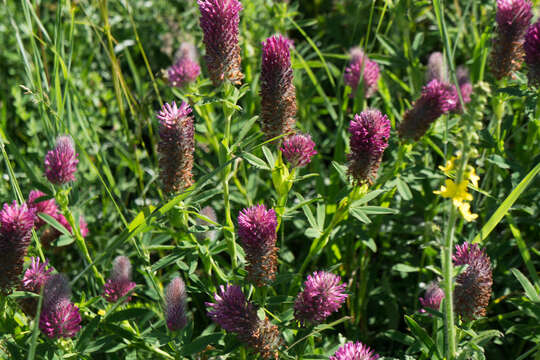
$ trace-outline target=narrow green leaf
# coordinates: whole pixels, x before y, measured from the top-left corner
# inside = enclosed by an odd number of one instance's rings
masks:
[[[540,303],[540,296],[536,290],[533,285],[518,269],[514,268],[510,269],[514,275],[521,284],[524,290],[527,297],[532,301],[538,303]]]

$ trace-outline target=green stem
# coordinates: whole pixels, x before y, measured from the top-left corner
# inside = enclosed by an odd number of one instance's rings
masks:
[[[452,255],[453,245],[454,227],[456,219],[456,210],[452,203],[450,206],[450,215],[444,241],[444,245],[441,249],[442,264],[443,266],[443,286],[445,294],[444,307],[445,338],[447,346],[446,358],[450,360],[454,358],[456,350],[456,338],[454,320],[453,295],[453,268]]]
[[[224,234],[227,240],[228,240],[229,252],[231,259],[233,269],[237,268],[237,258],[234,226],[231,215],[229,182],[229,178],[232,168],[232,164],[230,164],[225,167],[222,178],[223,186],[223,192],[226,221],[226,227],[224,227]],[[231,123],[232,113],[224,109],[226,116],[226,125],[222,150],[222,164],[230,160],[231,156],[229,152],[229,145],[231,141]]]

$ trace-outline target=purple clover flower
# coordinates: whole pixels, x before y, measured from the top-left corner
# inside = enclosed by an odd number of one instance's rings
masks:
[[[469,103],[471,100],[471,96],[473,89],[471,84],[470,79],[469,73],[466,67],[462,66],[458,66],[456,71],[456,75],[460,89],[463,100],[465,104]],[[460,105],[458,100],[457,106],[459,109]]]
[[[169,330],[176,331],[185,327],[187,323],[186,310],[186,294],[185,285],[182,279],[176,276],[167,287],[165,299],[166,305],[165,311],[166,319],[166,323]]]
[[[363,111],[360,115],[356,114],[351,122],[349,127],[351,152],[348,156],[349,166],[348,173],[353,179],[355,183],[360,185],[365,183],[372,184],[376,176],[382,157],[384,151],[388,145],[388,140],[390,133],[390,123],[387,116],[382,114],[379,110],[374,109]]]
[[[237,0],[197,0],[201,14],[200,19],[200,25],[203,31],[204,35],[203,41],[206,47],[206,55],[205,57],[210,78],[215,86],[227,79],[234,84],[240,84],[244,76],[241,71],[241,63],[240,48],[238,43],[239,27],[239,14],[242,9],[242,4]]]
[[[37,216],[40,212],[48,215],[52,217],[56,217],[58,213],[58,208],[55,199],[53,198],[36,202],[36,200],[47,195],[38,190],[32,190],[29,194],[27,202],[29,208],[35,212],[36,216],[35,220],[35,224],[36,229],[41,228],[45,223],[42,219]]]
[[[304,290],[298,294],[294,307],[295,319],[304,324],[308,323],[317,324],[323,321],[334,312],[338,311],[348,296],[345,292],[346,288],[346,284],[341,283],[341,278],[337,275],[323,271],[318,271],[308,276],[304,284]]]
[[[81,320],[78,307],[71,303],[70,299],[71,295],[71,290],[67,278],[61,274],[56,274],[48,277],[44,285],[43,296],[43,307],[39,322],[39,326],[42,332],[50,338],[56,339],[62,337],[67,338],[74,337],[81,328],[80,324]]]
[[[426,81],[429,83],[432,79],[437,79],[438,81],[443,83],[448,82],[448,72],[444,57],[441,52],[434,52],[429,56],[427,65],[426,76]]]
[[[263,321],[258,318],[256,307],[252,303],[247,301],[240,287],[235,285],[226,285],[228,287],[220,286],[219,290],[214,296],[215,303],[205,303],[209,307],[208,316],[215,322],[228,332],[236,333],[240,340],[250,346],[265,359],[273,358],[278,360],[278,348],[282,342],[277,326],[271,324],[267,317]]]
[[[371,97],[377,90],[377,84],[379,77],[379,67],[377,63],[370,60],[361,48],[354,48],[350,50],[351,58],[350,65],[346,68],[344,78],[345,84],[352,88],[351,97],[354,97],[361,80],[362,78],[363,82],[364,96],[367,98]]]
[[[471,320],[485,315],[486,311],[491,295],[491,290],[493,282],[491,264],[489,256],[475,244],[470,244],[466,242],[462,245],[456,245],[456,252],[453,258],[454,265],[468,265],[466,269],[457,276],[454,294],[455,311],[466,320]]]
[[[330,356],[329,360],[377,360],[380,356],[376,354],[369,347],[359,342],[348,342],[340,347],[333,356]]]
[[[491,71],[497,79],[509,76],[513,71],[519,70],[524,56],[523,45],[523,36],[528,28],[533,15],[531,10],[532,6],[531,2],[527,0],[497,0],[497,8],[496,19],[497,25],[496,34],[493,40],[493,47],[491,55]]]
[[[421,138],[426,132],[431,124],[442,115],[456,108],[458,101],[456,90],[451,85],[439,82],[436,78],[423,87],[421,97],[413,104],[413,108],[406,111],[403,117],[403,120],[399,126],[398,130],[400,137],[414,139],[415,141]]]
[[[135,283],[131,281],[132,271],[132,267],[128,258],[124,256],[117,256],[113,263],[113,269],[110,277],[106,282],[104,286],[103,296],[108,302],[115,303],[121,298],[129,293],[136,285]],[[128,303],[131,299],[131,295],[124,300]]]
[[[29,267],[24,274],[22,281],[23,289],[27,291],[39,294],[42,288],[46,281],[49,277],[53,269],[48,266],[49,265],[48,260],[41,262],[39,257],[31,257],[31,263]]]
[[[161,178],[164,191],[168,193],[177,192],[189,187],[193,184],[193,177],[192,172],[193,164],[194,142],[194,129],[193,118],[191,114],[192,110],[186,102],[182,102],[179,108],[174,101],[170,104],[166,103],[156,117],[160,120],[159,132],[160,140],[158,146],[158,151],[160,154],[160,158],[159,162],[161,170]]]
[[[429,308],[438,311],[443,298],[445,297],[444,291],[439,287],[437,283],[432,282],[427,286],[423,299],[422,297],[418,298],[421,304],[424,308]],[[425,314],[426,310],[422,309],[421,308],[420,312]]]
[[[262,130],[268,139],[289,133],[294,132],[296,111],[296,91],[293,82],[293,74],[291,63],[290,49],[292,42],[288,39],[280,35],[276,35],[269,38],[262,43],[261,87],[261,120]]]
[[[280,149],[286,161],[290,163],[292,167],[303,167],[310,163],[313,156],[317,154],[317,151],[315,151],[315,144],[311,138],[311,136],[307,134],[296,134],[285,139]]]
[[[245,252],[248,264],[247,266],[248,278],[252,283],[259,287],[269,284],[275,278],[277,266],[277,254],[278,248],[275,246],[277,238],[277,220],[275,211],[272,209],[267,210],[265,206],[261,204],[247,208],[241,211],[238,217],[238,234],[241,241],[241,245]]]
[[[168,80],[171,86],[182,87],[196,80],[200,73],[200,67],[198,61],[197,52],[193,44],[185,42],[181,44],[175,63],[168,69]]]
[[[64,184],[75,180],[75,174],[79,160],[77,159],[78,155],[75,151],[73,139],[68,135],[62,135],[57,138],[55,148],[47,153],[44,160],[45,170],[45,174],[48,180],[53,184]]]
[[[524,46],[525,56],[525,61],[528,66],[528,74],[529,84],[539,86],[540,84],[540,20],[539,20],[529,28],[525,36]]]
[[[15,201],[10,205],[5,203],[0,213],[0,274],[3,274],[0,278],[0,291],[6,293],[11,292],[11,287],[17,283],[23,270],[23,264],[31,238],[31,231],[34,225],[35,217],[35,212],[27,207],[26,202],[19,206]]]

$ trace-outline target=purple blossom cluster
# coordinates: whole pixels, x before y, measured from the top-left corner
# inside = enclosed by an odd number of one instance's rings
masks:
[[[307,165],[311,162],[312,157],[318,153],[315,149],[315,144],[311,138],[311,136],[307,134],[296,134],[289,137],[284,140],[280,149],[281,153],[282,153],[285,160],[290,163],[292,167],[303,167]]]
[[[56,140],[55,148],[47,153],[44,160],[45,170],[45,174],[48,180],[53,184],[61,185],[70,182],[75,181],[75,174],[79,160],[77,159],[78,155],[75,151],[75,148],[73,140],[70,135],[61,135]]]
[[[437,283],[430,283],[426,289],[424,296],[419,298],[421,305],[425,308],[429,308],[438,311],[441,303],[445,296],[444,291],[439,287]],[[420,312],[424,313],[427,311],[421,308]]]
[[[186,306],[187,297],[185,288],[185,284],[181,278],[177,277],[171,281],[166,290],[165,299],[166,305],[165,312],[166,323],[169,330],[176,331],[185,327],[187,323]]]
[[[369,347],[359,342],[348,342],[339,348],[333,356],[330,356],[329,360],[377,360],[380,356],[376,354]]]
[[[529,84],[539,86],[540,84],[540,20],[539,20],[529,28],[526,33],[523,47],[525,52],[525,61],[528,66],[528,74]]]
[[[355,115],[349,126],[351,152],[348,156],[349,166],[348,173],[353,179],[356,184],[372,184],[376,176],[382,157],[384,151],[388,145],[388,141],[390,134],[390,123],[387,116],[382,114],[379,110],[374,109],[370,109]]]
[[[377,84],[379,77],[379,67],[377,63],[369,59],[362,49],[358,48],[353,48],[350,52],[351,59],[348,67],[346,68],[344,78],[345,84],[352,88],[351,97],[354,97],[359,85],[362,86],[364,93],[364,97],[369,98],[377,91]]]
[[[197,51],[192,43],[186,42],[181,44],[174,63],[167,71],[167,77],[170,85],[176,87],[183,87],[196,80],[200,73],[200,67],[198,61]]]
[[[123,256],[117,256],[113,262],[113,267],[110,278],[106,282],[104,286],[103,295],[106,300],[113,303],[118,301],[121,298],[127,295],[136,285],[135,283],[131,281],[132,271],[131,263],[127,257]],[[124,300],[128,303],[131,299],[131,295]]]

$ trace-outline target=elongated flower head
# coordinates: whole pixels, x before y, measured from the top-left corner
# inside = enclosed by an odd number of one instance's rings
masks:
[[[187,323],[186,308],[186,294],[185,285],[182,279],[177,277],[171,281],[166,290],[165,302],[166,302],[165,314],[167,327],[172,331],[176,331],[185,327]]]
[[[427,66],[426,75],[426,81],[429,82],[434,79],[436,79],[441,82],[448,82],[448,72],[443,54],[440,52],[433,52],[429,57]]]
[[[170,104],[166,103],[157,115],[160,122],[159,131],[160,140],[158,146],[158,151],[160,154],[159,164],[161,169],[160,175],[164,191],[168,193],[180,191],[192,185],[193,181],[192,169],[193,165],[194,141],[194,128],[193,119],[191,115],[192,110],[188,104],[183,101],[179,108],[174,101]]]
[[[131,281],[132,271],[131,263],[127,257],[123,256],[117,256],[113,263],[113,268],[110,277],[105,283],[103,295],[106,300],[113,303],[130,292],[136,285],[135,283]],[[124,300],[127,302],[131,300],[131,295]]]
[[[196,80],[200,73],[200,65],[199,67],[197,52],[193,44],[189,43],[183,43],[180,47],[175,62],[168,70],[168,80],[171,86],[182,87]]]
[[[45,174],[48,180],[53,184],[64,184],[75,180],[75,174],[79,160],[77,159],[78,155],[75,151],[75,148],[73,140],[70,135],[62,135],[57,138],[55,148],[46,154],[44,163],[45,167]]]
[[[442,300],[445,296],[444,291],[439,287],[437,283],[432,282],[428,286],[425,292],[424,297],[420,297],[419,300],[421,304],[424,308],[429,308],[435,310],[439,310]],[[423,309],[421,309],[420,312],[427,312]]]
[[[32,190],[29,194],[27,202],[29,209],[33,210],[36,215],[34,224],[37,229],[41,228],[45,223],[42,219],[37,216],[40,212],[48,215],[54,218],[58,213],[58,208],[55,199],[53,198],[46,200],[36,201],[40,198],[44,197],[46,195],[44,193],[38,190]]]
[[[291,41],[281,35],[277,35],[269,38],[262,43],[261,87],[261,126],[263,131],[268,139],[294,131],[296,111],[296,92],[293,83],[293,73],[291,65],[290,51]]]
[[[377,63],[369,59],[362,49],[358,48],[353,48],[350,53],[351,55],[351,60],[348,67],[346,68],[344,78],[345,84],[351,87],[352,89],[351,97],[354,97],[361,80],[364,91],[364,96],[367,98],[371,97],[377,90],[377,84],[379,76],[379,67]]]
[[[323,271],[318,271],[308,276],[304,284],[304,290],[298,294],[294,307],[295,319],[304,324],[308,323],[317,324],[323,321],[334,312],[338,311],[347,298],[346,289],[346,284],[341,283],[341,278],[337,275]]]
[[[276,212],[272,209],[267,210],[265,206],[261,204],[242,210],[238,217],[238,234],[248,262],[247,268],[248,278],[251,282],[257,286],[263,286],[269,284],[275,277],[277,265],[277,252],[278,248],[275,246],[277,238],[276,230],[277,226]]]
[[[48,261],[41,262],[39,257],[31,257],[31,263],[29,267],[24,274],[22,281],[23,289],[30,292],[36,293],[40,293],[41,289],[49,277],[52,270],[48,265]]]
[[[460,315],[466,320],[471,320],[485,315],[486,311],[491,295],[491,290],[493,282],[491,264],[489,256],[475,244],[463,243],[465,244],[456,246],[456,252],[453,258],[454,265],[467,265],[467,268],[457,276],[454,294],[454,303],[456,313]]]
[[[379,355],[375,354],[369,347],[359,342],[348,342],[338,349],[334,355],[335,356],[330,356],[329,360],[375,360],[379,358]]]
[[[473,88],[470,79],[469,72],[466,67],[462,66],[458,66],[456,71],[456,75],[464,103],[466,104],[471,101],[471,96]]]
[[[349,127],[351,152],[348,156],[349,166],[348,173],[353,179],[355,183],[360,185],[366,183],[371,184],[376,177],[383,153],[388,145],[388,140],[390,133],[390,123],[387,116],[375,109],[369,109],[360,114],[356,114],[351,122]]]
[[[285,139],[280,149],[286,161],[291,164],[292,167],[303,167],[310,163],[312,157],[318,153],[315,150],[315,144],[311,138],[311,136],[307,134],[297,134],[292,136]]]
[[[0,213],[0,275],[0,292],[9,293],[12,286],[18,283],[19,277],[23,270],[23,264],[31,238],[31,231],[33,227],[35,218],[35,214],[33,210],[29,209],[24,202],[20,207],[15,201],[10,205],[5,203]]]
[[[451,85],[443,83],[435,79],[424,86],[420,98],[414,103],[412,108],[406,111],[400,124],[398,130],[400,137],[416,140],[420,139],[426,132],[433,122],[442,115],[456,108],[458,101],[456,92]]]
[[[529,28],[525,36],[524,46],[525,56],[525,60],[528,66],[528,74],[529,84],[539,86],[540,84],[540,20],[539,20]]]
[[[58,338],[63,337],[65,338],[74,337],[81,328],[80,324],[81,320],[78,307],[70,302],[71,291],[68,279],[62,274],[55,274],[49,276],[45,282],[43,289],[43,306],[39,322],[39,326],[42,332],[50,338]]]
[[[216,86],[224,80],[228,80],[235,84],[240,84],[244,76],[241,70],[241,63],[240,48],[238,43],[239,27],[239,14],[242,9],[242,4],[237,0],[198,0],[199,9],[201,14],[200,19],[200,25],[203,31],[204,35],[203,41],[206,47],[206,54],[205,58],[210,78]]]
[[[217,222],[217,217],[214,209],[210,206],[207,206],[202,209],[201,208],[200,214],[215,222]],[[217,235],[217,231],[215,230],[212,230],[201,233],[197,233],[197,238],[200,240],[204,240],[202,239],[208,238],[212,241],[216,240]],[[199,218],[196,218],[196,221],[197,225],[212,226],[214,225],[212,225],[203,220]]]
[[[498,80],[509,75],[520,68],[524,56],[523,45],[523,36],[529,25],[532,17],[532,3],[527,0],[497,0],[497,8],[496,19],[497,25],[496,34],[493,40],[493,47],[491,55],[491,71]]]
[[[278,359],[277,349],[282,343],[277,326],[271,324],[267,318],[260,320],[257,315],[257,309],[253,304],[247,301],[240,287],[235,285],[227,285],[227,287],[220,286],[219,291],[214,296],[215,303],[205,303],[209,307],[208,316],[215,322],[227,331],[237,334],[240,340],[248,344],[265,359],[273,358]]]

